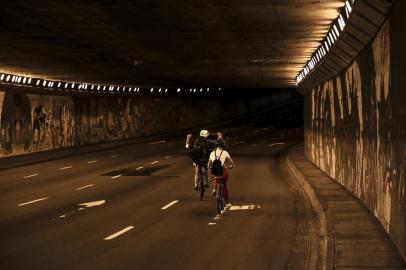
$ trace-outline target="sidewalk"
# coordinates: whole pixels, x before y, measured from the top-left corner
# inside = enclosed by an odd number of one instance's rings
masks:
[[[327,238],[327,265],[326,269],[383,269],[402,269],[406,270],[406,267],[396,247],[388,236],[379,222],[360,201],[337,182],[328,176],[312,163],[305,158],[303,152],[303,145],[293,147],[289,152],[288,157],[288,165],[301,183],[312,203],[318,205],[319,213],[326,224],[320,225],[325,227]]]

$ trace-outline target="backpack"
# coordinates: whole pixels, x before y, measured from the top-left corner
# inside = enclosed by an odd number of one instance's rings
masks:
[[[206,146],[204,142],[205,141],[199,140],[197,141],[196,141],[194,145],[191,153],[192,159],[196,164],[204,163],[206,154]]]
[[[223,176],[223,171],[224,169],[222,164],[220,158],[222,154],[223,151],[223,149],[218,157],[216,156],[216,152],[214,152],[215,156],[215,160],[213,161],[211,171],[212,175],[217,176]]]

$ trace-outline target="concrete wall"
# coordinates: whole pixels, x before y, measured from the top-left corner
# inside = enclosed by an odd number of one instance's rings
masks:
[[[315,89],[305,97],[305,155],[328,174],[350,190],[356,196],[361,199],[382,224],[401,252],[406,261],[406,71],[406,41],[404,33],[406,25],[405,15],[406,1],[397,1],[386,23],[373,41],[343,73]]]
[[[232,118],[260,108],[282,103],[290,100],[292,92],[288,90],[274,92],[270,95],[261,95],[255,98],[236,99],[216,98],[148,96],[122,97],[113,96],[98,98],[89,98],[65,96],[26,94],[13,91],[0,91],[0,158],[57,149],[119,140],[163,133]]]

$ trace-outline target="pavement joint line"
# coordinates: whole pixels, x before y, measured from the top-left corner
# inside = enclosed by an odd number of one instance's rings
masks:
[[[112,156],[110,157],[113,158],[120,156],[121,155],[117,154]]]
[[[18,204],[18,206],[23,206],[37,202],[49,199],[49,197],[46,197],[38,199],[23,203]]]
[[[86,163],[91,164],[99,161],[97,160],[91,160],[93,161],[89,161]]]
[[[129,226],[109,236],[104,238],[104,240],[111,240],[129,231],[135,227],[133,226]]]
[[[165,140],[160,140],[162,141],[158,141],[147,143],[150,145],[159,144],[168,142]]]
[[[154,161],[149,164],[153,165],[159,162],[158,160]]]
[[[118,178],[122,176],[122,174],[120,174],[118,175],[113,176],[110,178],[114,179]]]
[[[80,190],[90,187],[94,186],[94,184],[88,184],[90,185],[81,186],[83,187],[76,188],[76,190]]]
[[[179,202],[179,200],[175,200],[170,203],[162,207],[161,210],[165,210],[177,203]]]
[[[64,167],[58,169],[60,170],[66,170],[71,168],[74,166],[68,166]]]
[[[40,175],[38,174],[32,174],[30,175],[22,177],[25,179],[34,177]]]
[[[145,167],[141,166],[137,168],[136,167],[136,171],[137,171],[141,170]]]

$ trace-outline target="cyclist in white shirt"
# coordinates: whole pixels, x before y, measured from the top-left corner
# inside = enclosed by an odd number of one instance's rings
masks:
[[[220,160],[223,167],[223,174],[221,178],[224,180],[224,188],[223,192],[226,205],[227,209],[231,206],[229,198],[229,192],[227,183],[229,178],[229,174],[228,170],[233,168],[234,167],[234,163],[230,155],[224,148],[224,144],[223,143],[219,143],[218,142],[217,147],[214,151],[211,152],[208,163],[208,166],[213,183],[213,187],[215,188],[215,181],[218,176],[216,176],[212,175],[211,170],[213,162],[217,159]],[[215,194],[216,190],[214,188],[212,194]]]

